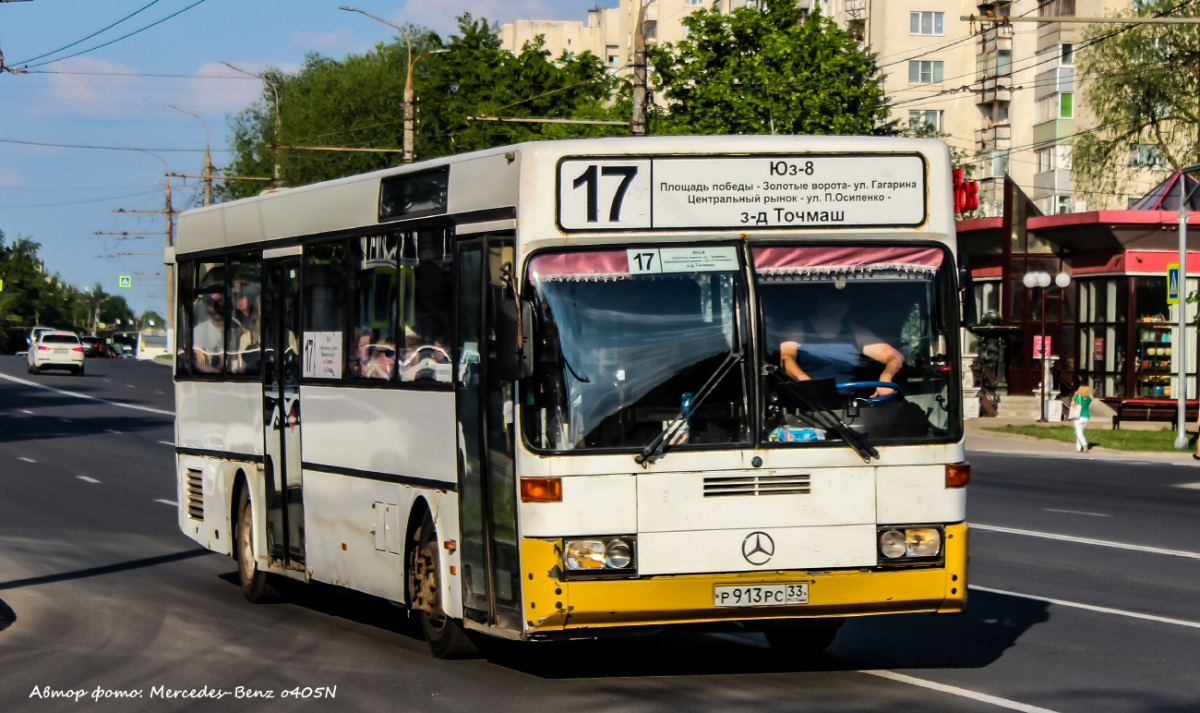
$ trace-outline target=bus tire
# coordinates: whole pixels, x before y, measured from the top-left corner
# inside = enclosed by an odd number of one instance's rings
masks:
[[[248,491],[245,487],[241,490],[236,529],[236,555],[240,585],[245,596],[251,603],[260,603],[271,600],[276,596],[276,592],[270,581],[268,574],[258,569],[254,551],[252,531],[253,525],[252,508]]]
[[[844,618],[830,618],[798,622],[778,628],[772,628],[765,631],[766,638],[772,649],[795,658],[808,658],[822,653],[832,644],[844,622]]]
[[[416,533],[409,551],[408,574],[408,593],[410,609],[419,619],[424,638],[434,656],[441,659],[467,658],[479,655],[479,650],[467,635],[460,622],[447,615],[441,605],[440,563],[436,531],[431,515],[426,512],[422,524]]]

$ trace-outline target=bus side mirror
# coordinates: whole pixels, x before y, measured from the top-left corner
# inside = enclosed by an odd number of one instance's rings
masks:
[[[519,380],[532,376],[532,311],[530,303],[523,301],[506,301],[499,305],[496,328],[497,342],[497,368],[501,378],[507,380]]]
[[[965,327],[975,326],[978,322],[978,318],[975,301],[972,272],[970,268],[969,258],[965,255],[960,253],[958,257],[959,289],[961,304],[961,325]]]

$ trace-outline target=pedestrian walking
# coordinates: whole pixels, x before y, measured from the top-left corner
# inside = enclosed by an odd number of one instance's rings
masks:
[[[1200,460],[1200,410],[1198,410],[1197,423],[1197,453],[1192,454],[1193,459]]]
[[[1069,415],[1069,419],[1074,421],[1076,437],[1076,451],[1082,453],[1087,451],[1090,447],[1085,435],[1085,430],[1090,417],[1090,406],[1092,399],[1090,387],[1085,384],[1079,386],[1073,397]]]

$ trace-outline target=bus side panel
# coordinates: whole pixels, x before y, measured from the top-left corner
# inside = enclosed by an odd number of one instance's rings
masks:
[[[443,607],[449,616],[462,617],[460,581],[457,575],[461,568],[457,548],[452,552],[446,543],[458,540],[457,499],[455,495],[400,485],[314,471],[305,471],[306,560],[310,579],[356,590],[397,602],[407,602],[406,581],[406,553],[409,546],[406,536],[410,525],[409,516],[417,499],[424,499],[433,514],[438,531]]]
[[[229,464],[224,461],[192,455],[178,455],[177,460],[177,486],[178,518],[181,531],[207,549],[221,554],[232,555],[232,524],[228,505],[231,495],[229,491],[230,478],[226,475]]]
[[[176,384],[177,447],[213,452],[214,457],[226,452],[233,457],[249,455],[261,457],[263,453],[262,385],[256,382],[216,382],[184,381]]]
[[[416,490],[396,484],[306,470],[304,474],[306,563],[312,579],[365,592],[396,601],[405,601],[404,580],[405,530]]]
[[[453,394],[448,392],[412,391],[381,389],[330,388],[306,385],[301,387],[303,460],[306,464],[327,465],[386,476],[393,480],[406,478],[445,482],[452,489],[457,481],[456,423]]]
[[[176,446],[191,452],[177,455],[179,518],[181,531],[210,550],[224,554],[232,553],[232,529],[231,514],[234,479],[239,471],[247,476],[253,498],[260,504],[263,490],[262,470],[252,459],[263,457],[262,405],[261,386],[255,383],[185,381],[176,383]],[[259,507],[255,524],[258,540],[265,542],[264,515]],[[265,556],[259,564],[266,569]]]
[[[423,498],[433,515],[440,543],[458,539],[457,498],[453,495],[457,480],[456,420],[452,393],[306,385],[301,388],[303,440],[306,560],[310,578],[401,602],[407,602],[405,568],[406,535],[414,503]],[[451,616],[461,616],[457,554],[440,545],[444,608]],[[430,487],[433,483],[444,483],[444,488]]]

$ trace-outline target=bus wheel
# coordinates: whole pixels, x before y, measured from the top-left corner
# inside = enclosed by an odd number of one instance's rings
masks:
[[[267,573],[258,569],[253,546],[252,525],[253,521],[251,505],[248,490],[242,489],[241,500],[238,510],[235,546],[240,585],[246,598],[253,603],[260,603],[272,599],[276,594],[269,580]]]
[[[435,527],[431,517],[427,512],[410,548],[408,568],[408,589],[410,609],[419,617],[424,636],[431,651],[435,657],[444,659],[465,658],[478,655],[478,650],[462,628],[461,623],[448,616],[442,609],[438,543]]]
[[[765,633],[766,638],[771,647],[779,652],[799,658],[812,657],[825,651],[833,642],[845,620],[841,618],[832,618],[799,622],[779,628],[768,629]]]

